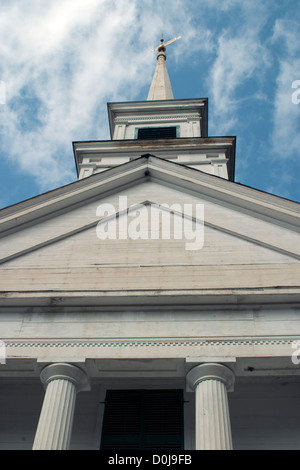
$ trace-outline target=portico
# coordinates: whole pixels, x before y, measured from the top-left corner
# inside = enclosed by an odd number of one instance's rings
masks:
[[[98,433],[95,446],[100,448],[103,438],[104,414],[109,390],[117,391],[121,401],[119,406],[126,409],[128,393],[132,390],[146,391],[156,397],[161,396],[161,389],[167,394],[183,387],[183,430],[184,440],[181,450],[230,450],[240,447],[239,438],[237,434],[237,412],[241,398],[241,392],[235,397],[234,384],[236,380],[238,389],[248,384],[249,390],[254,390],[260,377],[259,364],[265,371],[261,383],[268,387],[270,395],[266,402],[265,407],[276,401],[276,388],[283,381],[280,376],[280,369],[275,367],[276,361],[269,361],[262,359],[256,361],[257,370],[248,370],[249,359],[233,362],[233,358],[226,357],[228,364],[205,362],[195,365],[196,358],[186,359],[184,369],[182,361],[169,360],[169,370],[167,371],[166,361],[138,361],[119,360],[106,362],[97,361],[98,377],[95,377],[95,365],[88,361],[79,367],[69,363],[54,363],[41,369],[41,380],[45,383],[45,376],[51,376],[55,387],[46,389],[34,445],[34,449],[63,449],[74,448],[74,444],[70,447],[73,417],[78,413],[83,404],[95,399],[93,390],[98,388],[101,392],[96,394],[99,405],[98,423],[94,425]],[[59,381],[66,380],[73,386],[74,375],[82,380],[81,388],[74,388],[81,397],[81,403],[76,411],[74,395],[63,390],[58,395]],[[285,379],[297,387],[298,375]],[[245,430],[252,419],[246,413],[243,423]],[[47,412],[47,406],[50,402],[55,403],[55,409]],[[283,358],[276,363],[283,366],[288,363]],[[188,371],[184,377],[181,376],[183,369]],[[124,367],[122,373],[120,369],[122,363]],[[42,431],[43,420],[46,425]],[[258,418],[258,424],[264,417]],[[45,438],[39,441],[39,435]],[[233,416],[233,432],[231,421]],[[60,372],[65,370],[64,376]],[[274,398],[271,391],[274,390]],[[52,443],[49,447],[49,439]],[[47,420],[44,419],[47,413]]]
[[[70,444],[77,392],[89,389],[88,378],[83,369],[68,363],[52,363],[41,370],[41,380],[45,387],[45,397],[33,446],[33,450],[67,450]],[[193,367],[187,374],[187,383],[196,393],[195,421],[196,425],[196,450],[203,450],[232,449],[231,431],[227,395],[227,389],[231,389],[234,381],[234,375],[231,369],[223,365],[215,363],[206,363]],[[120,396],[122,401],[122,393]]]

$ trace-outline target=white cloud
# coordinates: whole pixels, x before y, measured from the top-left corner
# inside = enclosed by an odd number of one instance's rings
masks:
[[[21,170],[35,176],[42,190],[71,181],[74,176],[74,170],[71,144],[73,140],[109,139],[106,106],[106,101],[127,100],[134,99],[146,83],[150,84],[155,64],[155,56],[151,51],[163,32],[167,39],[179,34],[189,33],[188,37],[192,37],[194,29],[190,27],[191,16],[183,0],[162,3],[157,0],[60,0],[47,1],[31,0],[30,6],[21,0],[4,1],[0,7],[0,41],[3,47],[0,77],[6,84],[7,96],[6,106],[1,108],[2,124],[1,129],[2,153],[9,157]]]
[[[274,112],[272,141],[273,149],[277,157],[284,159],[290,157],[294,157],[299,158],[300,140],[300,105],[293,103],[292,96],[295,90],[292,87],[293,82],[300,79],[300,57],[299,34],[299,26],[295,21],[287,20],[277,20],[274,29],[273,42],[284,48],[279,60],[279,72],[276,82],[277,87],[274,99]]]
[[[216,8],[218,4],[223,10],[229,10],[233,8],[238,8],[232,14],[240,19],[240,24],[233,30],[233,25],[223,28],[218,36],[215,47],[216,58],[208,78],[210,85],[214,111],[211,128],[213,132],[226,134],[231,132],[236,128],[238,121],[238,112],[245,99],[265,99],[264,94],[260,88],[256,89],[252,96],[238,96],[238,90],[250,79],[255,79],[259,85],[260,78],[270,66],[270,55],[266,44],[262,43],[260,37],[261,30],[267,22],[270,13],[264,4],[256,0],[249,2],[240,2],[236,0],[227,0],[220,5],[218,0],[214,0],[208,4]]]
[[[234,38],[228,36],[227,31],[219,39],[217,53],[217,58],[212,68],[211,75],[211,88],[213,101],[217,116],[217,120],[213,120],[215,128],[222,130],[223,133],[228,133],[236,126],[238,118],[238,108],[242,105],[245,98],[254,98],[254,96],[245,96],[241,99],[237,94],[237,89],[245,83],[248,79],[257,78],[257,74],[268,64],[268,60],[266,51],[262,45],[255,39],[253,34],[249,34]],[[255,94],[263,99],[263,97],[258,89]]]
[[[1,157],[9,159],[21,172],[35,177],[42,191],[70,182],[75,178],[72,147],[72,140],[104,140],[109,138],[106,102],[146,99],[155,65],[155,55],[150,51],[158,44],[162,33],[166,40],[182,34],[182,39],[171,46],[167,55],[182,73],[193,64],[196,77],[185,77],[185,84],[197,82],[197,77],[207,78],[206,86],[199,80],[199,97],[205,89],[210,100],[210,134],[236,134],[236,127],[245,99],[265,100],[264,88],[259,85],[260,76],[265,77],[270,65],[270,45],[266,39],[266,24],[270,19],[270,2],[258,0],[169,0],[162,2],[158,0],[30,0],[30,4],[21,0],[0,0],[0,38],[1,46],[0,79],[5,82],[6,104],[0,106],[0,133]],[[299,66],[299,53],[295,28],[282,21],[278,21],[274,30],[273,45],[278,41],[285,44],[286,52],[279,65],[274,124],[274,134],[282,143],[292,129],[289,144],[290,153],[299,146],[299,139],[294,118],[300,107],[291,104],[291,82],[300,78],[295,72]],[[238,91],[250,79],[258,82],[257,90],[252,90],[252,97]]]

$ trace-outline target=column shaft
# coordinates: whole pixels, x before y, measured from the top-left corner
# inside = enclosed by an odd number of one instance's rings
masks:
[[[232,370],[223,364],[213,363],[205,363],[194,367],[187,373],[187,384],[191,389],[195,391],[195,446],[196,450],[232,450],[232,441],[228,402],[227,391],[232,390],[234,382],[234,374]]]
[[[217,380],[206,380],[198,384],[195,391],[196,397],[196,449],[207,450],[228,450],[232,449],[232,444],[230,422],[228,405],[227,392],[225,384]]]
[[[66,450],[69,446],[71,435],[76,397],[76,387],[71,381],[59,379],[51,381],[47,387],[42,409],[36,433],[33,450]]]
[[[44,368],[41,373],[41,380],[44,384],[46,388],[45,396],[33,446],[33,450],[65,450],[69,448],[71,436],[76,399],[76,395],[79,391],[89,389],[88,378],[84,371],[74,365],[65,363],[52,364]]]

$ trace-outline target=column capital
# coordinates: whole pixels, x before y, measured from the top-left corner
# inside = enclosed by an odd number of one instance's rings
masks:
[[[41,371],[40,378],[45,387],[53,380],[66,380],[73,383],[75,385],[77,393],[81,391],[85,391],[90,390],[89,382],[87,374],[80,368],[72,364],[66,363],[55,363],[48,365]]]
[[[201,382],[208,380],[214,380],[219,381],[225,384],[227,391],[233,391],[233,387],[235,378],[233,371],[229,367],[222,364],[216,363],[204,363],[196,366],[191,369],[187,374],[186,379],[188,387],[192,390],[195,390],[196,386]]]

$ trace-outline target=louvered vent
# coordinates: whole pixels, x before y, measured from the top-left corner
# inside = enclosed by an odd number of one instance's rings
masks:
[[[112,391],[107,391],[106,397],[104,418],[103,425],[101,449],[106,450],[138,449],[151,450],[183,450],[183,390],[114,390]]]
[[[176,131],[176,127],[156,127],[158,128],[152,127],[154,128],[142,128],[138,129],[138,133],[137,138],[141,140],[154,139],[172,139],[176,138],[177,134]]]

